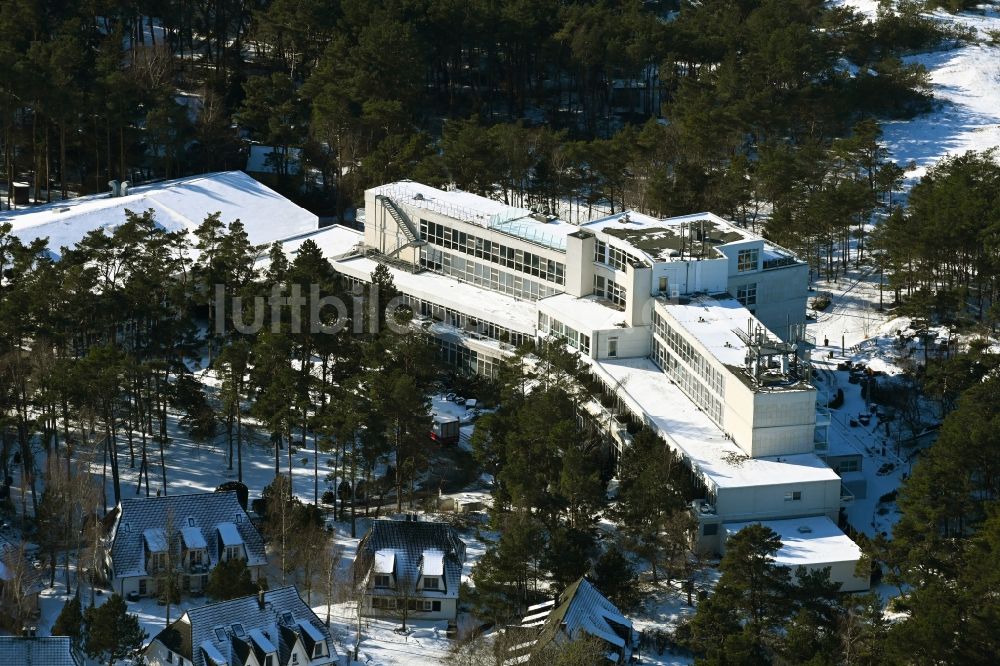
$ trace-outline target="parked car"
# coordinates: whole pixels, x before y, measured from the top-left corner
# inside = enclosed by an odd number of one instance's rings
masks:
[[[455,401],[456,397],[456,395],[454,392],[450,392],[444,395],[445,400],[451,402]]]
[[[458,405],[465,405],[466,401],[467,400],[463,397],[459,396],[454,398],[454,402]]]

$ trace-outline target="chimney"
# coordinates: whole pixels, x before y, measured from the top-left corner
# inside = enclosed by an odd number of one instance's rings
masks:
[[[265,610],[265,592],[262,588],[258,592],[258,605],[260,610]]]

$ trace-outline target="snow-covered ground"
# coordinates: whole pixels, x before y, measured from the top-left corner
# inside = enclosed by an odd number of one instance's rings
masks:
[[[1000,4],[990,2],[981,4],[977,11],[954,15],[939,10],[930,14],[944,22],[975,29],[982,43],[964,44],[957,48],[913,55],[905,58],[903,62],[923,64],[928,71],[936,104],[933,111],[910,120],[885,122],[883,139],[894,160],[903,165],[914,160],[916,168],[907,174],[911,184],[942,158],[974,150],[981,151],[1000,145],[1000,45],[989,44],[989,30],[1000,30]],[[879,3],[875,0],[842,0],[841,4],[849,5],[869,17],[874,18]]]

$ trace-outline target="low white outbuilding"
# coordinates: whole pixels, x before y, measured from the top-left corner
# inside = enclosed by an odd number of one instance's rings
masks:
[[[775,555],[775,562],[791,569],[794,578],[799,567],[812,571],[829,567],[831,580],[840,584],[842,592],[864,591],[870,588],[870,576],[857,573],[857,566],[862,556],[861,549],[826,516],[815,516],[794,519],[724,524],[724,540],[721,549],[725,553],[725,541],[747,526],[760,524],[773,530],[781,539],[782,546]]]

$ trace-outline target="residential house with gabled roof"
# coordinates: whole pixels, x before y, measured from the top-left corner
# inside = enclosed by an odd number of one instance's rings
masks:
[[[600,640],[606,649],[606,657],[610,663],[626,663],[632,659],[632,654],[638,638],[630,620],[585,577],[581,577],[562,592],[558,598],[530,607],[519,625],[507,629],[515,638],[503,663],[507,665],[526,663],[536,654],[551,646],[557,646],[586,637],[591,637]]]
[[[24,622],[39,616],[39,608],[38,597],[43,587],[43,572],[26,554],[24,548],[0,535],[0,624],[14,631],[20,631]]]
[[[209,572],[219,563],[233,559],[243,559],[255,581],[267,562],[263,538],[239,502],[235,491],[123,499],[108,517],[109,531],[106,541],[106,576],[115,591],[122,595],[150,596],[157,593],[156,585],[168,562],[172,563],[183,592],[203,592],[207,584]]]
[[[338,663],[339,657],[329,631],[304,601],[292,585],[252,595],[190,609],[174,622],[154,637],[144,651],[144,658],[150,666],[319,666]]]
[[[458,596],[466,547],[455,529],[446,523],[417,521],[414,516],[405,520],[375,520],[367,534],[360,541],[353,569],[354,579],[363,592],[361,614],[375,617],[397,617],[401,615],[415,619],[457,619]]]
[[[48,666],[81,666],[82,662],[74,651],[69,637],[60,636],[42,637],[31,636],[25,637],[6,637],[0,637],[0,664],[13,665]]]

